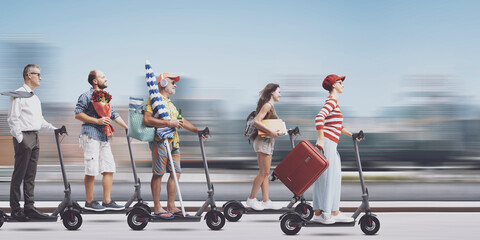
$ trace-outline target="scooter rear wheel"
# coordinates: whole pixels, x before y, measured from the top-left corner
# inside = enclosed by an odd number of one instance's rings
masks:
[[[83,219],[81,215],[78,211],[74,210],[67,210],[62,214],[63,224],[68,230],[77,230],[82,225]]]
[[[280,225],[283,232],[288,235],[294,235],[298,233],[301,230],[302,226],[302,221],[301,217],[294,213],[290,213],[283,216],[283,217],[280,222]]]
[[[233,222],[240,220],[243,214],[242,206],[241,206],[237,203],[229,203],[224,207],[224,211],[225,217],[228,221]]]
[[[310,220],[312,219],[314,214],[313,207],[308,204],[304,203],[299,203],[295,208],[295,212],[299,213],[303,219]]]
[[[5,214],[1,208],[0,210],[0,227],[2,227],[2,225],[3,225],[5,221],[5,216],[6,218]]]
[[[206,216],[206,222],[208,227],[213,230],[218,230],[222,229],[225,224],[225,218],[223,214],[219,211],[214,210],[210,211],[209,211]]]
[[[361,219],[363,220],[360,223],[360,227],[363,232],[368,235],[373,235],[377,233],[379,231],[380,227],[380,223],[378,219],[374,216],[367,216]]]

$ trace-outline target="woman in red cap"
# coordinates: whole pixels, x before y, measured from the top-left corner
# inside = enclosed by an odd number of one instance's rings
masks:
[[[318,178],[314,184],[313,197],[313,207],[315,211],[315,217],[311,220],[325,224],[332,224],[336,222],[351,222],[355,220],[352,217],[346,216],[339,211],[339,207],[341,190],[341,167],[340,156],[337,150],[338,141],[341,133],[352,137],[352,133],[342,126],[343,118],[338,101],[338,97],[343,92],[345,76],[339,76],[332,74],[325,78],[322,85],[325,90],[329,91],[329,95],[327,98],[323,107],[316,117],[315,122],[318,135],[318,139],[316,144],[317,148],[324,151],[324,155],[329,162],[329,166],[325,172]]]

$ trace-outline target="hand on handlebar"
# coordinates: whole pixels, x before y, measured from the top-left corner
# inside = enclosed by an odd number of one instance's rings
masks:
[[[210,137],[210,132],[208,127],[207,127],[203,130],[199,130],[197,127],[197,134],[202,136],[202,138],[206,140],[207,139]]]
[[[359,142],[365,139],[365,136],[363,130],[359,131],[361,132],[352,135],[352,136],[354,139],[355,140],[358,142]]]

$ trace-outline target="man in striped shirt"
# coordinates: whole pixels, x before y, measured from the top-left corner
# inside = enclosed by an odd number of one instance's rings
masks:
[[[115,163],[111,149],[109,140],[103,127],[110,124],[112,119],[123,128],[127,129],[128,127],[118,113],[112,108],[112,113],[110,117],[100,117],[97,113],[92,103],[92,95],[95,90],[102,90],[107,88],[107,80],[104,73],[98,70],[94,70],[89,73],[88,81],[92,88],[88,91],[80,95],[75,110],[75,118],[83,122],[80,138],[81,145],[84,150],[85,176],[84,180],[86,196],[85,208],[94,211],[117,210],[122,210],[125,208],[117,204],[111,199],[110,194],[113,181],[113,175],[116,169]],[[93,199],[93,193],[95,177],[100,172],[103,176],[103,201],[102,205]]]

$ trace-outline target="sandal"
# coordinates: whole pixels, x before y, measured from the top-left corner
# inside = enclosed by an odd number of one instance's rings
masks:
[[[191,216],[187,213],[184,215],[183,215],[181,210],[179,211],[178,211],[172,214],[174,215],[171,216],[178,216],[185,217],[189,217]]]
[[[166,212],[154,213],[151,215],[154,217],[163,219],[167,220],[175,218],[174,217],[174,215],[167,216],[163,216],[161,215],[169,214],[169,213],[167,210]]]

